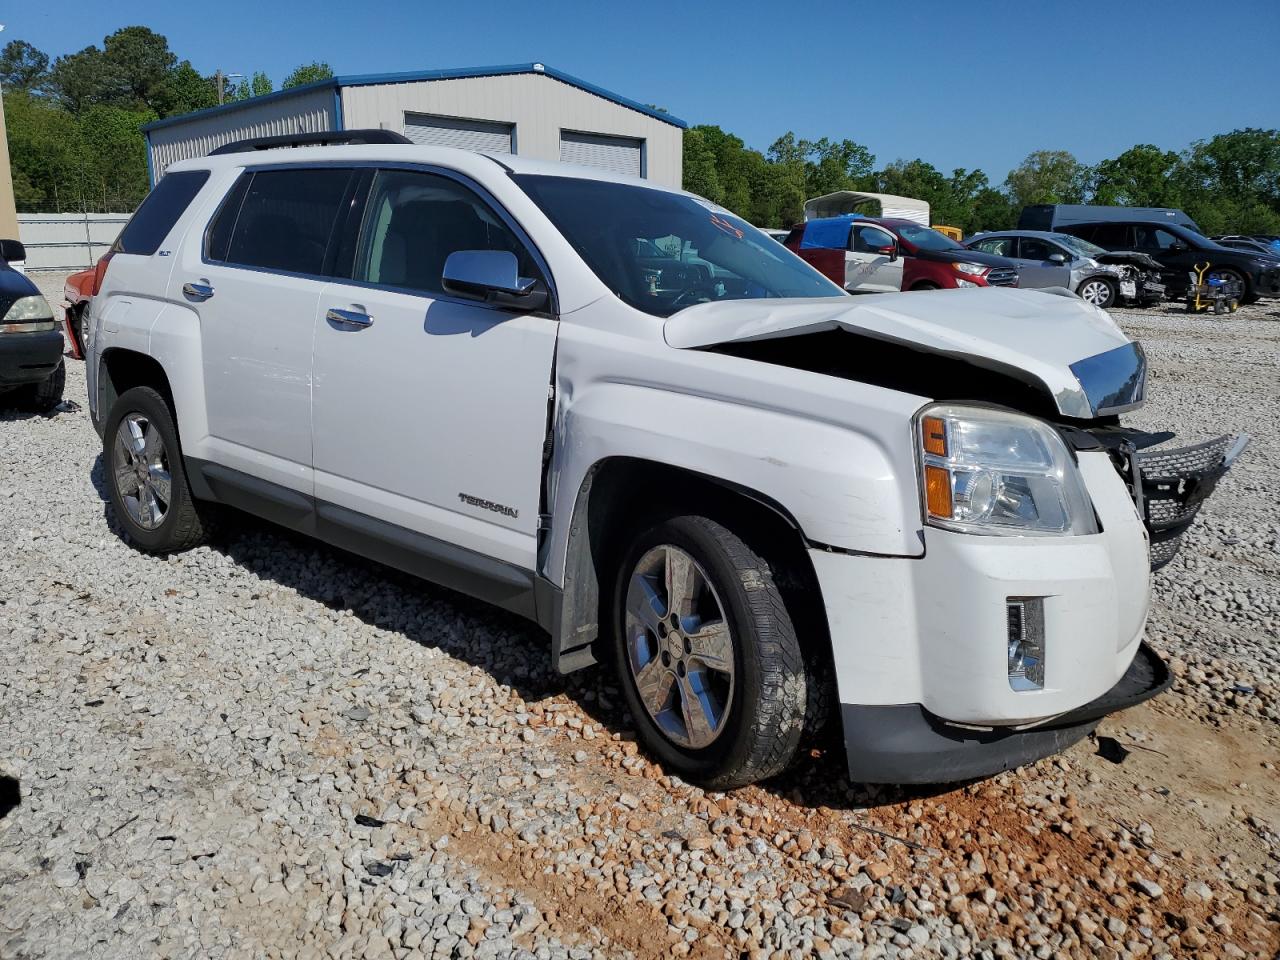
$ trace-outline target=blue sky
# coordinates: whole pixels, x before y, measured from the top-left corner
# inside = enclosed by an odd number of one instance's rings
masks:
[[[278,84],[295,64],[325,59],[341,74],[541,61],[641,102],[659,104],[690,123],[717,123],[760,150],[789,129],[804,137],[850,138],[869,146],[879,163],[921,157],[942,169],[982,167],[996,182],[1034,148],[1068,149],[1090,164],[1143,141],[1178,150],[1193,140],[1244,126],[1280,127],[1280,4],[1275,0],[1233,0],[1229,3],[1022,1],[763,2],[506,0],[457,0],[453,2],[246,0],[201,1],[66,0],[6,5],[2,40],[26,39],[53,56],[94,44],[119,26],[142,23],[167,36],[173,49],[203,72],[264,70]]]

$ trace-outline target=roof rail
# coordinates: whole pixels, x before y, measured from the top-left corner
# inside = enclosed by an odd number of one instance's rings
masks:
[[[414,142],[400,134],[386,129],[358,129],[350,130],[303,133],[246,139],[233,142],[217,147],[207,155],[212,156],[272,149],[308,146],[343,144],[353,145],[374,144],[410,144]]]

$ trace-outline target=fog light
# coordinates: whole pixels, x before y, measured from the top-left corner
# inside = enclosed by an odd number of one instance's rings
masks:
[[[1007,653],[1008,677],[1011,688],[1016,691],[1031,691],[1043,689],[1045,648],[1043,598],[1033,597],[1022,598],[1010,597],[1007,601]]]

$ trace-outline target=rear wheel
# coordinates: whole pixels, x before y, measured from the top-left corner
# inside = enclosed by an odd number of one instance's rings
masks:
[[[1117,287],[1112,281],[1098,277],[1093,277],[1085,280],[1081,285],[1078,291],[1079,296],[1087,302],[1102,309],[1108,308],[1114,304],[1117,298]]]
[[[796,630],[766,560],[729,529],[704,516],[677,516],[656,524],[635,538],[620,563],[614,593],[614,653],[622,687],[644,743],[672,773],[714,789],[729,789],[773,776],[786,768],[794,758],[804,730],[809,681]]]
[[[136,387],[125,392],[112,407],[105,424],[103,460],[111,504],[129,539],[146,551],[164,553],[187,550],[205,541],[210,533],[213,507],[194,500],[188,485],[174,421],[165,399],[151,387]]]

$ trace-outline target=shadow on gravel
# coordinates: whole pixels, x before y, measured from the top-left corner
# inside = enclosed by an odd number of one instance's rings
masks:
[[[18,779],[5,775],[0,775],[0,819],[2,819],[9,813],[20,805],[21,801],[20,785]]]
[[[548,635],[529,621],[482,602],[250,516],[229,510],[211,547],[258,576],[333,609],[349,611],[367,625],[400,632],[417,644],[438,649],[489,674],[497,683],[510,687],[531,704],[561,694],[573,699],[597,726],[632,740],[637,734],[610,668],[598,665],[563,677],[552,669]],[[962,784],[911,786],[852,784],[846,778],[837,722],[833,722],[825,745],[811,750],[785,773],[758,786],[762,789],[797,805],[847,810],[865,809],[948,793]],[[90,471],[91,482],[103,500],[104,518],[112,533],[122,534],[108,498],[101,454]]]

